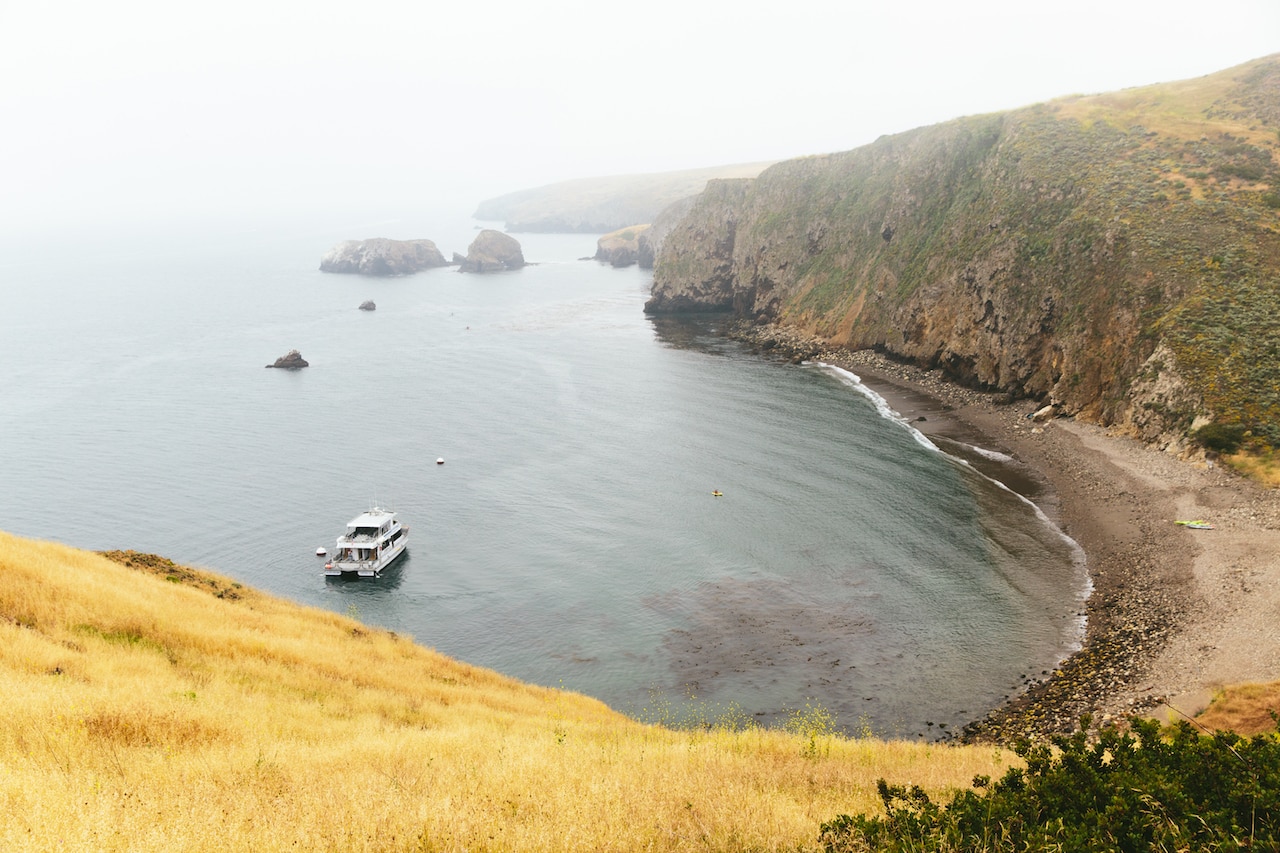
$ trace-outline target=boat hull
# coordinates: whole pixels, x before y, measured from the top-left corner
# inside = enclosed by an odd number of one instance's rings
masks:
[[[407,549],[407,533],[404,533],[396,542],[384,549],[378,557],[366,560],[334,558],[325,565],[325,575],[331,577],[363,577],[367,578],[378,577],[383,571],[404,554]]]

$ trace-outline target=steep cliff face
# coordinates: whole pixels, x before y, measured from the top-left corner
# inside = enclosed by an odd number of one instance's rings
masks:
[[[696,198],[688,213],[666,237],[655,271],[654,288],[644,310],[651,312],[708,311],[727,310],[733,306],[738,283],[734,260],[738,219],[743,213],[753,187],[751,179],[712,180],[701,195]]]
[[[1183,433],[1198,413],[1243,422],[1264,433],[1280,422],[1280,371],[1255,370],[1223,394],[1225,364],[1249,372],[1231,350],[1243,340],[1262,341],[1280,331],[1269,311],[1280,288],[1280,145],[1275,104],[1280,103],[1280,57],[1270,57],[1208,78],[1102,96],[1072,98],[1001,114],[967,118],[878,140],[855,151],[779,163],[752,180],[712,183],[667,238],[657,259],[650,312],[727,308],[756,321],[781,323],[851,348],[874,347],[925,366],[943,368],[959,382],[1054,402],[1089,419],[1125,425],[1146,437]]]
[[[653,221],[649,229],[639,236],[637,243],[638,266],[645,269],[653,269],[658,254],[667,236],[685,217],[698,199],[698,195],[692,195],[676,201],[663,208]]]

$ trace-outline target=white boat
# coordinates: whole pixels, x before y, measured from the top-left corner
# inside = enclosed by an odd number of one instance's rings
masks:
[[[354,575],[361,577],[376,577],[388,566],[405,552],[409,528],[401,524],[394,512],[376,507],[357,516],[348,523],[345,535],[337,537],[337,550],[325,566],[325,575],[330,576]]]

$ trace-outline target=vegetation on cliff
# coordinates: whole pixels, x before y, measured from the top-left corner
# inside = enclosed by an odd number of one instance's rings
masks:
[[[965,384],[1051,401],[1071,413],[1127,428],[1149,440],[1179,441],[1207,419],[1238,426],[1244,436],[1270,444],[1280,443],[1280,360],[1275,359],[1280,301],[1280,55],[1199,79],[1094,96],[1075,96],[999,114],[969,117],[888,137],[852,151],[779,163],[754,180],[713,183],[668,237],[657,260],[650,311],[726,308],[759,322],[778,322],[849,348],[873,348],[946,373]]]
[[[1262,734],[1249,739],[1228,733],[1201,735],[1184,721],[1167,737],[1153,721],[1135,723],[1136,736],[1109,727],[1092,739],[1083,730],[1048,744],[1022,744],[1018,750],[1027,767],[1012,768],[994,784],[988,777],[975,778],[975,789],[957,793],[945,807],[935,803],[924,790],[880,783],[885,817],[840,816],[822,826],[826,853],[934,851],[1019,851],[1201,851],[1275,849],[1280,842],[1280,739]]]

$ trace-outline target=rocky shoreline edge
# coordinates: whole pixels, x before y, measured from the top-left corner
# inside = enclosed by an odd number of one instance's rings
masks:
[[[1206,702],[1188,698],[1207,686],[1260,672],[1280,673],[1280,633],[1258,663],[1240,663],[1253,649],[1232,650],[1201,642],[1216,624],[1250,604],[1238,594],[1225,603],[1195,575],[1200,543],[1173,522],[1188,504],[1187,489],[1195,497],[1226,490],[1216,499],[1273,534],[1280,530],[1280,505],[1274,494],[1205,463],[1180,461],[1124,437],[1108,436],[1103,429],[1064,418],[1038,424],[1028,418],[1038,403],[954,385],[940,373],[896,362],[876,352],[839,349],[785,327],[732,323],[724,332],[767,356],[793,362],[816,360],[851,371],[925,435],[959,440],[1013,457],[1012,469],[1042,490],[1030,498],[1084,550],[1093,590],[1086,604],[1086,631],[1082,646],[1051,672],[1027,674],[1023,691],[952,737],[961,741],[1009,743],[1075,731],[1086,712],[1098,724],[1123,721],[1130,716],[1193,714]],[[1230,666],[1214,663],[1225,655]],[[1236,593],[1250,593],[1247,583]]]

